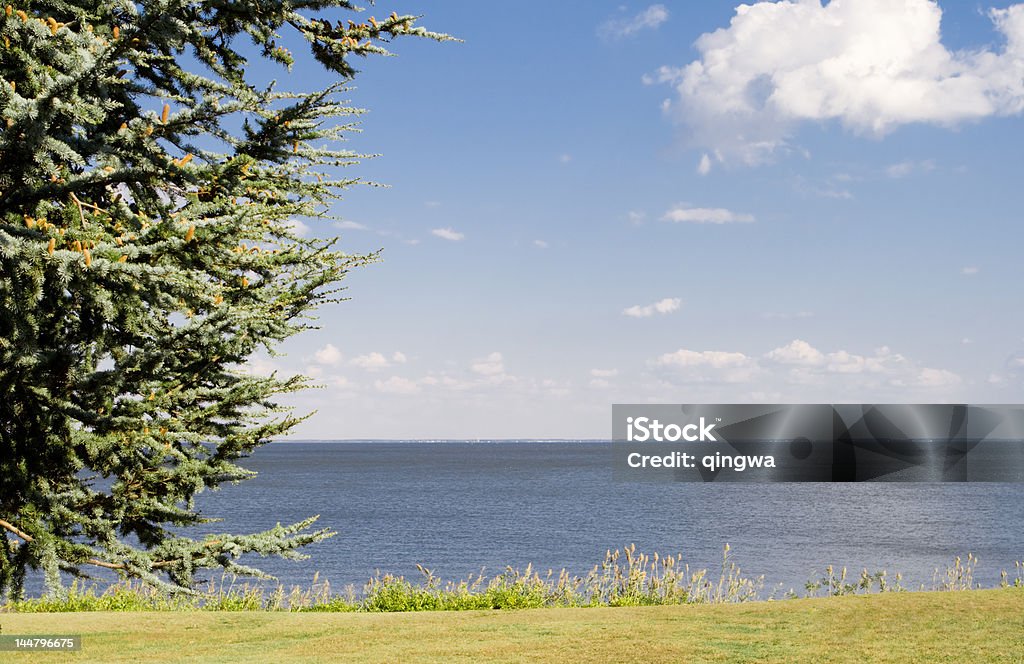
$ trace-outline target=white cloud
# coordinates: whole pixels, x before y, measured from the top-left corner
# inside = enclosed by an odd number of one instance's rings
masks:
[[[740,352],[712,351],[696,351],[684,349],[663,354],[651,363],[656,367],[671,370],[673,376],[686,382],[711,383],[749,383],[759,371],[756,360]]]
[[[597,32],[604,38],[623,38],[631,36],[645,29],[656,29],[669,19],[669,12],[663,4],[656,4],[648,7],[632,17],[621,19],[611,19],[602,24]]]
[[[886,168],[885,172],[888,177],[895,179],[906,177],[916,172],[923,172],[935,170],[935,163],[932,159],[918,162],[912,161],[906,161],[893,164]]]
[[[456,231],[450,227],[445,228],[439,228],[431,230],[431,234],[440,238],[451,241],[459,241],[465,238],[463,233]]]
[[[368,227],[362,224],[351,221],[345,220],[334,223],[334,225],[338,228],[342,230],[368,230]]]
[[[403,364],[407,362],[407,358],[405,354],[399,351],[395,351],[392,356],[392,361],[397,364]]]
[[[667,314],[679,310],[681,306],[681,300],[678,298],[665,298],[651,304],[642,306],[638,305],[630,306],[622,311],[623,315],[638,318],[644,318],[653,316],[655,314]]]
[[[809,365],[813,366],[822,364],[825,360],[825,356],[819,351],[811,346],[808,342],[799,339],[791,342],[787,345],[770,351],[766,356],[769,360],[782,364],[805,365]]]
[[[421,389],[419,385],[414,381],[403,377],[393,376],[385,380],[376,380],[373,385],[377,391],[387,394],[400,395],[411,395],[419,393]]]
[[[1008,382],[1005,377],[994,373],[991,373],[986,380],[986,382],[992,385],[1000,386],[1004,385]]]
[[[661,67],[656,79],[673,84],[677,95],[669,110],[687,128],[695,145],[717,151],[723,158],[752,164],[764,161],[781,148],[786,148],[800,123],[833,120],[858,133],[881,136],[904,124],[921,123],[949,126],[992,116],[1020,114],[1024,107],[1024,3],[988,12],[996,31],[1005,38],[1005,47],[950,51],[941,43],[941,7],[931,0],[833,0],[827,4],[808,0],[797,2],[763,2],[739,5],[728,27],[701,35],[695,44],[701,58],[680,68]]]
[[[648,364],[663,371],[661,375],[670,382],[685,383],[716,384],[756,383],[759,390],[772,390],[793,399],[792,389],[802,390],[797,393],[816,402],[861,401],[869,402],[873,399],[907,398],[908,391],[920,391],[922,396],[934,396],[934,390],[945,389],[944,396],[948,398],[949,390],[962,385],[964,381],[958,374],[948,370],[921,366],[883,346],[866,355],[843,350],[823,352],[804,340],[797,339],[757,357],[740,352],[680,350],[657,357]],[[735,398],[735,394],[725,394],[724,398]],[[704,398],[716,398],[705,393]]]
[[[315,361],[320,364],[327,365],[336,365],[342,361],[344,355],[332,344],[329,343],[314,353]]]
[[[806,368],[814,367],[824,372],[845,374],[876,373],[885,372],[891,365],[902,363],[905,359],[901,355],[893,354],[887,346],[877,349],[874,356],[863,356],[843,350],[825,354],[804,340],[797,339],[782,347],[776,348],[765,355],[766,359],[776,364],[796,366]]]
[[[346,377],[337,375],[329,377],[329,383],[331,387],[338,390],[349,391],[354,389],[355,385]]]
[[[642,211],[629,211],[627,215],[628,220],[634,225],[638,225],[642,224],[646,217],[646,213]]]
[[[367,370],[377,370],[391,366],[387,358],[379,352],[371,352],[371,353],[358,356],[353,358],[350,362],[351,365]]]
[[[678,205],[667,211],[661,218],[663,221],[697,223],[721,224],[732,223],[749,223],[756,220],[751,214],[736,213],[724,208],[691,208],[682,205]]]
[[[961,377],[951,371],[932,368],[921,368],[910,384],[912,385],[927,388],[938,388],[949,387],[957,385],[961,382]]]
[[[977,274],[980,272],[980,268],[973,266],[966,266],[961,269],[961,274],[967,276],[972,276]]]
[[[572,160],[572,156],[567,153],[563,153],[558,156],[559,162],[563,164],[569,164]]]
[[[549,243],[543,240],[538,239],[533,241],[533,245],[541,249],[545,249],[549,248]]]
[[[595,378],[590,380],[588,384],[590,388],[599,389],[607,389],[611,387],[611,384],[608,380],[600,378]]]
[[[709,155],[706,153],[704,153],[701,158],[698,165],[697,170],[698,174],[702,175],[706,175],[710,172],[711,168],[711,161]]]
[[[816,189],[811,192],[820,197],[841,200],[851,200],[855,197],[849,190],[836,188],[826,188],[824,189]]]
[[[473,372],[484,376],[495,376],[504,373],[503,357],[500,352],[493,352],[484,358],[475,360],[471,367]]]
[[[290,218],[286,221],[286,225],[297,237],[304,237],[308,236],[311,230],[309,226],[300,220],[295,218]]]
[[[657,359],[656,364],[662,366],[696,367],[705,366],[717,369],[745,366],[751,363],[752,359],[739,352],[705,351],[699,352],[685,349],[681,349],[675,352],[663,354]]]
[[[269,377],[274,373],[281,370],[277,363],[266,357],[257,355],[249,358],[247,362],[239,367],[239,371],[244,374],[263,377]]]
[[[618,375],[618,369],[593,369],[589,372],[591,376],[599,378],[605,378],[614,377]]]

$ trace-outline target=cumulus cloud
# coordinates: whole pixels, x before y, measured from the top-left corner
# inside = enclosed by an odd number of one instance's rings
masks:
[[[776,364],[806,367],[816,367],[824,372],[846,374],[873,373],[883,373],[895,366],[906,361],[902,355],[895,354],[887,347],[881,347],[870,356],[860,355],[843,350],[827,353],[823,353],[804,340],[797,339],[784,346],[775,349],[764,355],[766,359]]]
[[[295,218],[290,218],[286,221],[286,225],[297,237],[304,237],[308,236],[311,230],[309,226],[300,220]]]
[[[962,380],[959,375],[947,370],[931,368],[920,368],[909,380],[896,380],[894,384],[899,385],[905,384],[912,387],[935,388],[951,387],[960,384]]]
[[[910,391],[932,398],[938,392],[948,396],[949,390],[964,384],[961,376],[949,370],[920,365],[884,346],[876,349],[871,354],[861,354],[842,349],[829,352],[819,350],[804,339],[795,340],[757,356],[734,351],[699,351],[684,349],[660,355],[649,363],[665,381],[678,384],[697,383],[707,386],[746,383],[756,384],[759,390],[773,389],[773,394],[786,394],[792,399],[793,391],[817,401],[850,399],[856,401],[884,398],[902,398]]]
[[[399,351],[395,351],[391,358],[393,362],[399,364],[403,364],[407,362],[407,358],[405,354]]]
[[[351,365],[367,370],[377,370],[391,366],[389,360],[382,354],[378,352],[372,352],[367,354],[356,356],[350,362]]]
[[[327,365],[336,365],[342,361],[343,355],[339,349],[332,344],[329,343],[314,353],[314,358],[317,363]]]
[[[277,363],[266,357],[257,355],[249,358],[245,364],[239,366],[238,370],[244,374],[264,377],[268,377],[281,370]]]
[[[819,351],[811,346],[808,342],[801,340],[795,340],[787,345],[770,351],[766,356],[770,360],[783,364],[810,365],[812,366],[819,365],[824,362],[824,355]]]
[[[820,353],[821,357],[814,370],[820,375],[830,374],[848,376],[847,380],[860,380],[872,385],[882,384],[898,388],[919,388],[927,391],[943,388],[950,388],[960,385],[963,381],[959,375],[949,370],[919,366],[901,354],[895,353],[886,345],[875,350],[872,355],[861,355],[843,350],[827,353]],[[806,373],[801,376],[795,376],[807,378]]]
[[[682,67],[662,67],[651,80],[670,83],[676,92],[668,111],[688,129],[693,141],[720,161],[762,162],[787,145],[801,122],[835,121],[860,134],[881,136],[905,124],[918,123],[951,126],[985,117],[1015,115],[1024,110],[1024,3],[989,11],[989,17],[1005,44],[999,47],[951,52],[940,40],[941,7],[931,0],[833,0],[825,4],[811,0],[740,4],[728,26],[703,35],[695,42],[700,58]]]
[[[471,370],[475,373],[485,376],[495,376],[504,373],[503,355],[499,352],[492,352],[484,358],[475,360],[471,366]]]
[[[669,370],[674,377],[686,382],[745,383],[751,381],[758,371],[756,359],[739,352],[717,351],[695,351],[687,349],[681,349],[674,352],[663,354],[650,363],[657,368]]]
[[[638,318],[643,318],[650,317],[656,314],[667,314],[679,310],[681,306],[681,300],[678,298],[665,298],[654,303],[647,305],[636,305],[628,307],[622,311],[623,315]]]
[[[696,367],[705,366],[718,369],[745,366],[751,363],[752,359],[740,352],[707,351],[698,352],[684,349],[661,355],[656,361],[656,365],[663,366]]]
[[[375,380],[374,385],[375,389],[381,393],[397,395],[411,395],[419,393],[421,389],[419,385],[414,381],[403,377],[393,376],[385,380]]]
[[[605,38],[614,39],[630,37],[645,29],[656,29],[669,19],[669,12],[663,4],[654,4],[633,16],[621,19],[611,19],[602,24],[598,30],[599,35]]]
[[[738,223],[749,223],[756,220],[751,214],[737,213],[721,208],[694,208],[681,205],[677,205],[663,214],[661,220],[679,223],[698,223],[715,224]]]
[[[431,230],[431,234],[442,239],[450,241],[459,241],[465,238],[463,233],[456,231],[450,227],[438,228]]]

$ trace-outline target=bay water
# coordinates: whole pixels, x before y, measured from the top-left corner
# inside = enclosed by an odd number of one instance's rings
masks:
[[[499,574],[508,566],[585,574],[611,550],[635,543],[639,551],[681,556],[693,568],[707,568],[717,576],[725,543],[731,546],[730,558],[750,577],[765,575],[765,595],[793,589],[802,594],[805,581],[821,577],[826,566],[847,567],[854,577],[863,569],[903,573],[905,587],[931,586],[935,571],[972,552],[980,559],[974,578],[988,587],[997,585],[1002,568],[1014,574],[1014,561],[1024,559],[1024,484],[956,483],[761,484],[625,483],[612,479],[611,443],[580,441],[280,441],[263,446],[241,464],[259,473],[257,478],[200,495],[196,504],[205,515],[224,519],[203,529],[209,532],[248,533],[320,514],[320,524],[338,531],[338,536],[305,548],[311,559],[300,562],[250,556],[242,560],[275,575],[283,584],[309,586],[315,572],[338,590],[350,584],[358,591],[378,570],[419,580],[418,563],[445,579],[458,580],[477,573]]]

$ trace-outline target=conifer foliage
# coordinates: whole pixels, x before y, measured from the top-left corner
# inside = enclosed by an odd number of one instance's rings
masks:
[[[284,434],[302,419],[275,404],[274,397],[307,386],[305,377],[256,376],[244,371],[246,359],[311,326],[313,309],[339,297],[338,281],[374,256],[344,254],[332,241],[303,237],[295,221],[323,218],[343,189],[359,180],[338,175],[360,157],[339,145],[359,112],[340,100],[357,56],[383,55],[389,40],[408,35],[447,40],[418,26],[414,16],[369,17],[345,0],[84,0],[17,0],[0,13],[0,533],[0,596],[20,596],[28,570],[43,570],[49,590],[60,593],[62,572],[83,576],[96,565],[172,590],[190,588],[202,568],[259,575],[238,558],[247,553],[300,557],[297,548],[332,535],[309,520],[255,534],[186,538],[180,529],[206,521],[192,502],[198,492],[252,476],[237,463],[272,437]],[[297,59],[279,43],[289,39],[309,49],[301,55],[333,72],[338,84],[311,93],[257,84],[246,66],[267,59],[289,69]],[[295,88],[286,70],[281,80]]]

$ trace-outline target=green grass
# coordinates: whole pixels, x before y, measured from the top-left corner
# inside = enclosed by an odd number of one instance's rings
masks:
[[[82,634],[84,647],[80,653],[9,655],[3,661],[48,662],[225,662],[248,661],[285,662],[343,661],[362,662],[612,661],[915,662],[1024,662],[1024,589],[1011,588],[965,592],[890,593],[766,602],[641,607],[566,608],[538,610],[392,613],[230,612],[117,612],[0,614],[3,634]]]

